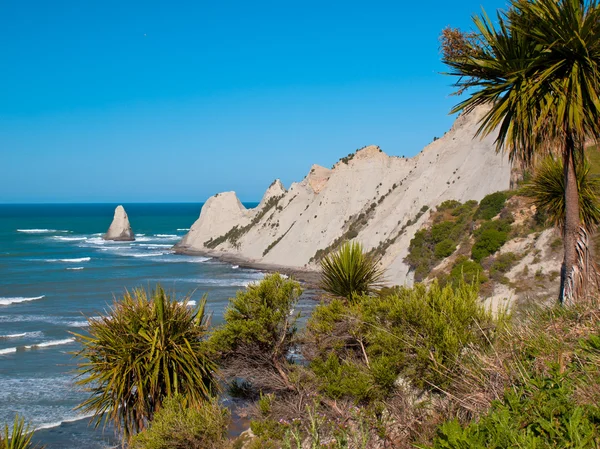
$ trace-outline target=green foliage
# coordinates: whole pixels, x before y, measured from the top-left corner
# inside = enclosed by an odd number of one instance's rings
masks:
[[[174,448],[197,449],[224,449],[228,447],[227,432],[230,419],[229,411],[219,405],[218,401],[214,399],[195,406],[187,406],[184,397],[178,395],[165,399],[163,408],[156,412],[154,419],[149,427],[134,437],[130,447],[134,449],[170,449]]]
[[[148,293],[143,289],[136,289],[126,293],[120,301],[115,300],[107,315],[89,319],[89,335],[74,334],[83,347],[77,355],[84,360],[79,364],[80,377],[77,384],[86,388],[92,394],[78,407],[86,412],[93,412],[97,426],[103,417],[111,420],[127,437],[143,429],[145,423],[151,421],[165,398],[181,393],[190,404],[198,404],[210,398],[218,389],[215,376],[216,365],[208,358],[204,340],[207,333],[205,312],[206,296],[196,308],[189,307],[188,300],[179,302],[157,285],[156,290]]]
[[[318,359],[313,360],[310,366],[312,370],[322,381],[321,391],[333,399],[338,399],[346,397],[355,398],[358,402],[374,398],[372,396],[374,385],[373,379],[369,374],[367,369],[351,361],[341,361],[338,356],[334,354],[330,354],[328,358],[324,360]]]
[[[43,449],[43,447],[33,445],[31,441],[33,436],[33,431],[30,431],[29,425],[25,426],[25,420],[17,415],[15,415],[15,419],[11,430],[9,432],[9,425],[5,424],[3,435],[0,432],[0,449]]]
[[[447,281],[451,285],[458,287],[462,282],[471,283],[483,283],[487,281],[487,277],[485,276],[483,268],[480,263],[475,262],[461,255],[456,261],[452,268]]]
[[[565,186],[563,162],[557,158],[547,157],[536,168],[535,175],[523,188],[523,192],[534,199],[535,206],[552,225],[562,229],[564,225],[566,213],[565,198]],[[600,222],[600,179],[590,173],[591,167],[587,159],[583,158],[578,165],[576,173],[579,197],[579,206],[580,220],[588,229],[592,230],[596,228]]]
[[[507,193],[499,191],[485,196],[481,201],[474,218],[489,220],[499,214],[503,208],[506,202],[507,198]]]
[[[446,200],[437,206],[436,210],[439,211],[454,210],[461,206],[463,204],[458,201],[454,200]]]
[[[453,254],[456,249],[456,244],[451,239],[445,239],[435,245],[434,250],[435,257],[438,259],[443,259]]]
[[[423,229],[416,232],[410,243],[409,252],[405,260],[414,271],[416,281],[421,281],[427,277],[435,265],[441,260],[453,254],[456,249],[456,243],[462,240],[468,233],[477,202],[469,201],[464,204],[454,200],[447,200],[439,205],[432,217],[434,223],[430,229]]]
[[[472,259],[477,262],[481,262],[482,259],[491,255],[501,248],[508,239],[508,233],[494,229],[487,229],[479,234],[473,246],[471,254]]]
[[[512,390],[507,390],[502,401],[494,403],[490,412],[479,420],[471,423],[464,428],[456,421],[447,422],[440,427],[433,445],[433,449],[464,449],[511,448],[534,449],[543,447],[560,448],[592,448],[600,445],[600,436],[598,429],[600,422],[600,410],[597,406],[583,407],[578,405],[572,398],[574,383],[567,375],[554,372],[550,376],[529,378],[526,383]]]
[[[297,316],[293,311],[302,292],[300,285],[297,281],[284,278],[279,273],[268,275],[258,283],[249,285],[246,290],[238,291],[235,298],[230,299],[224,314],[224,323],[215,329],[209,341],[211,347],[221,358],[225,358],[249,351],[257,351],[268,358],[279,359],[285,358],[292,345],[296,330],[295,324]]]
[[[345,242],[337,252],[327,256],[321,260],[321,281],[320,286],[326,292],[334,296],[345,298],[351,300],[355,295],[370,294],[374,293],[380,287],[383,277],[383,273],[382,269],[378,267],[378,261],[364,253],[360,244],[356,242]]]
[[[411,288],[397,288],[392,295],[377,297],[364,297],[352,304],[345,304],[339,301],[317,307],[307,326],[307,334],[318,347],[310,367],[321,380],[323,393],[335,399],[348,397],[358,401],[371,401],[388,397],[394,390],[397,377],[401,375],[418,387],[428,389],[442,388],[450,383],[466,347],[475,343],[484,347],[493,341],[497,321],[478,303],[478,286],[461,283],[456,289],[449,285],[443,288],[435,281],[428,287],[420,283]]]

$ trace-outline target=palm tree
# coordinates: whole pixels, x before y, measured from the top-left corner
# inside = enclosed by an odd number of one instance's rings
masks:
[[[378,261],[363,252],[362,246],[356,242],[346,242],[341,246],[339,250],[325,257],[321,261],[321,288],[326,292],[334,296],[345,298],[351,301],[354,295],[370,294],[375,293],[378,288],[382,286],[383,276],[383,271],[378,265]]]
[[[121,301],[114,302],[107,315],[89,319],[89,335],[74,334],[83,347],[77,355],[85,360],[79,364],[79,375],[78,385],[85,387],[92,395],[78,407],[95,415],[95,425],[98,426],[103,417],[113,422],[118,430],[122,430],[126,439],[144,429],[161,406],[165,398],[180,394],[191,404],[198,404],[212,397],[218,389],[215,376],[216,366],[206,356],[205,338],[207,334],[207,320],[205,314],[206,296],[193,308],[187,298],[179,303],[158,285],[156,290],[148,293],[143,289],[135,289],[132,293],[126,292]]]
[[[584,141],[600,135],[600,10],[597,0],[512,0],[507,12],[498,12],[497,26],[484,14],[474,19],[477,32],[468,34],[452,29],[445,30],[442,35],[443,61],[451,68],[450,75],[457,76],[458,93],[468,92],[468,98],[457,105],[452,112],[469,111],[480,105],[489,105],[490,109],[482,118],[479,134],[486,135],[498,129],[497,150],[508,150],[511,160],[530,164],[540,155],[556,153],[563,159],[565,192],[564,252],[559,299],[563,303],[570,303],[578,289],[585,280],[582,275],[585,270],[581,248],[587,245],[586,238],[581,232],[577,178],[577,161],[582,157]]]
[[[29,425],[25,426],[25,420],[17,415],[16,414],[12,429],[10,433],[8,424],[5,424],[4,431],[4,436],[0,431],[0,449],[43,449],[43,447],[33,445],[32,443],[33,431],[30,431]]]

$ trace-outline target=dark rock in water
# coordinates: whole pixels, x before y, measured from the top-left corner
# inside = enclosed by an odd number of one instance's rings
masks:
[[[115,210],[114,218],[107,232],[103,237],[104,240],[119,241],[134,241],[135,237],[130,225],[127,214],[123,206],[119,205]]]

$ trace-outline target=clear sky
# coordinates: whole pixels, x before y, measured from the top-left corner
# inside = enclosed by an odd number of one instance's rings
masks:
[[[0,0],[0,202],[200,202],[218,191],[235,190],[243,201],[259,200],[267,186],[278,176],[287,185],[304,177],[314,162],[328,167],[347,154],[368,144],[378,144],[387,154],[412,156],[450,127],[454,118],[447,114],[458,98],[450,96],[452,78],[441,75],[438,35],[446,25],[470,28],[472,15],[484,8],[490,13],[506,5],[506,0],[420,1],[262,1]]]

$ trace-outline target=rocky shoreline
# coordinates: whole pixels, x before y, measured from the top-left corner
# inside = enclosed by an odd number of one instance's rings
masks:
[[[306,269],[265,263],[247,259],[231,254],[208,250],[204,251],[195,250],[191,250],[187,248],[181,248],[176,245],[171,249],[177,254],[192,256],[210,257],[220,261],[244,268],[254,269],[264,271],[271,273],[277,272],[291,277],[299,281],[306,287],[317,289],[319,286],[320,275],[318,270],[312,269]]]

